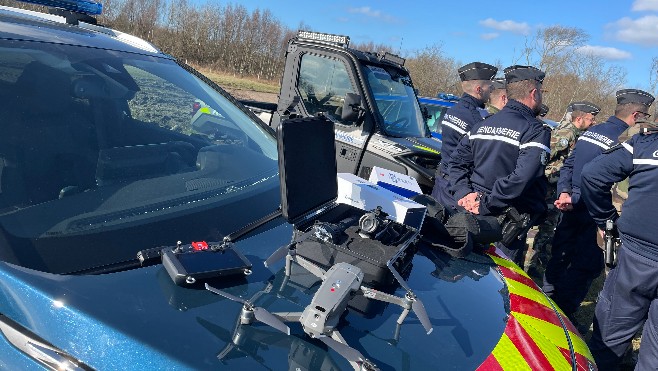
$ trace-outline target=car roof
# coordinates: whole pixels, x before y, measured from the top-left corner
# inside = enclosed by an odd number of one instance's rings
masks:
[[[433,97],[423,97],[419,96],[418,99],[420,104],[430,104],[442,106],[447,107],[451,107],[455,105],[457,101],[455,100],[449,100]]]
[[[55,15],[4,6],[0,6],[0,39],[29,41],[73,45],[84,47],[91,47],[158,56],[171,58],[150,43],[137,37],[109,28],[80,21],[78,25],[68,24],[65,17]]]

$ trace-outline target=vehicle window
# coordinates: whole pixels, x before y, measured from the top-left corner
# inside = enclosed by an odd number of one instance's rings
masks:
[[[344,63],[337,59],[310,54],[306,54],[302,56],[300,69],[299,88],[301,97],[304,105],[309,114],[314,115],[320,112],[324,112],[330,116],[335,120],[340,121],[344,99],[347,93],[354,93],[355,89],[350,79]]]
[[[0,259],[36,269],[64,273],[130,259],[141,249],[169,244],[198,228],[221,228],[219,220],[191,217],[183,222],[173,220],[219,208],[247,194],[256,195],[261,187],[278,187],[276,140],[261,123],[257,123],[218,92],[171,60],[108,50],[5,40],[0,42],[0,146],[0,239],[10,242],[0,246]],[[140,227],[156,227],[152,245],[126,247],[120,240],[141,240]],[[243,210],[234,213],[231,222],[246,224],[255,218]],[[83,239],[88,250],[80,251],[76,259],[66,259]]]
[[[420,104],[427,109],[429,117],[427,121],[428,126],[430,131],[441,134],[441,122],[444,115],[448,108],[440,106],[431,104]]]
[[[368,81],[377,105],[378,112],[384,123],[384,129],[390,136],[405,137],[422,137],[426,136],[426,124],[422,114],[413,88],[409,76],[404,74],[400,71],[391,69],[391,71],[379,66],[369,65],[365,65],[365,69]]]

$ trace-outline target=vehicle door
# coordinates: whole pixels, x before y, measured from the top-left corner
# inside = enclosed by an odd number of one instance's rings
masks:
[[[361,95],[363,104],[363,95],[355,77],[356,73],[352,63],[347,59],[336,53],[326,52],[312,48],[299,47],[294,56],[288,55],[285,77],[290,76],[290,62],[299,67],[295,74],[296,84],[287,86],[286,81],[282,82],[282,89],[278,112],[282,112],[281,105],[283,101],[288,100],[286,111],[304,116],[311,116],[324,115],[335,123],[336,153],[338,171],[356,173],[364,149],[373,123],[367,114],[364,120],[354,122],[346,121],[341,118],[345,98],[348,93]]]

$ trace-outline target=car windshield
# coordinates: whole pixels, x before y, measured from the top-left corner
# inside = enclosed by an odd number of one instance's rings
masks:
[[[426,126],[409,75],[400,75],[398,71],[392,69],[389,71],[379,66],[367,65],[365,69],[369,84],[376,102],[379,113],[383,119],[385,125],[384,130],[390,135],[398,137],[426,137]]]
[[[196,239],[217,240],[253,220],[274,210],[278,205],[278,186],[276,141],[265,126],[255,121],[227,98],[171,59],[100,49],[22,41],[1,40],[0,45],[0,143],[0,259],[34,269],[57,273],[79,272],[134,259],[140,250]]]

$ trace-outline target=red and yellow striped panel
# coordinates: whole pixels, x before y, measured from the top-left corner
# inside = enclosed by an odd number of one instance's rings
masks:
[[[554,310],[557,306],[544,295],[528,275],[516,265],[510,261],[499,256],[494,252],[490,250],[489,255],[498,266],[507,285],[510,297],[510,315],[503,335],[489,357],[479,366],[478,370],[572,370],[571,354],[561,321]],[[564,314],[560,311],[562,319],[567,328],[575,352],[578,370],[588,371],[596,368],[591,353],[578,332]]]

